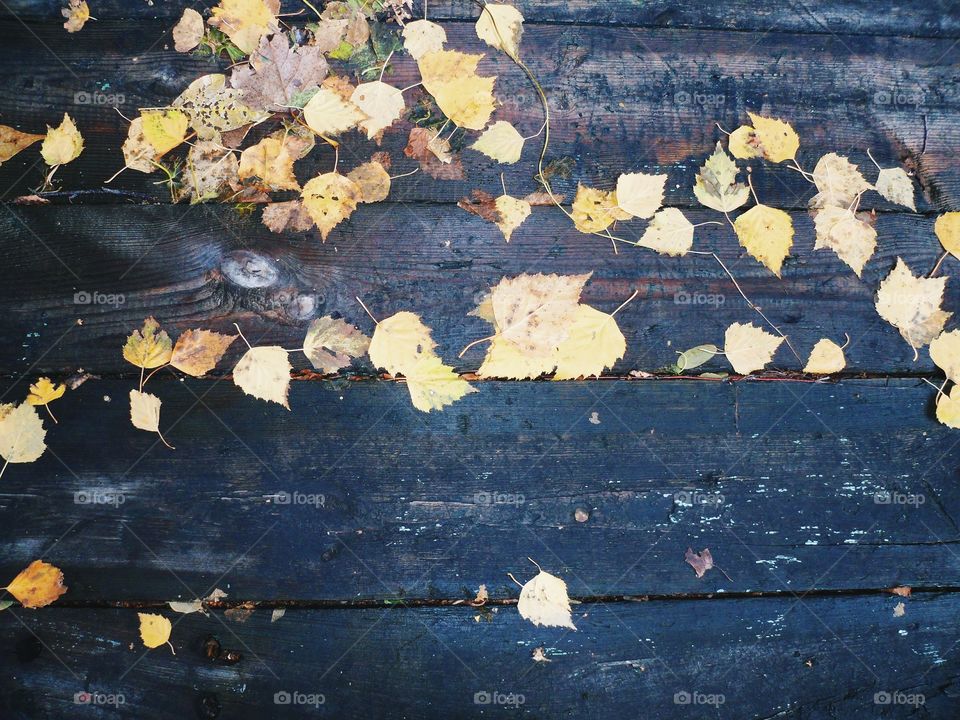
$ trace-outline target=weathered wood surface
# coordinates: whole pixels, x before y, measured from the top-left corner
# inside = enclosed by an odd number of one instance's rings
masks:
[[[708,341],[722,347],[724,330],[732,322],[761,322],[714,259],[700,254],[675,259],[625,245],[615,255],[609,240],[580,234],[558,210],[539,207],[507,244],[497,228],[455,206],[390,204],[362,207],[323,244],[317,233],[274,235],[254,217],[243,218],[226,206],[94,206],[7,207],[0,215],[7,271],[0,303],[0,370],[8,372],[131,372],[119,351],[127,334],[153,313],[173,332],[199,326],[231,331],[237,321],[253,342],[297,348],[313,315],[336,313],[370,333],[373,325],[357,301],[357,295],[381,319],[401,310],[415,310],[432,327],[442,355],[465,372],[477,369],[484,355],[481,346],[456,359],[465,344],[490,334],[488,323],[467,315],[485,292],[503,277],[526,272],[593,273],[583,300],[610,313],[637,289],[641,295],[617,315],[629,349],[613,373],[664,368],[676,361],[676,353]],[[882,216],[878,221],[878,249],[860,279],[829,250],[813,251],[814,229],[807,213],[795,213],[795,257],[785,263],[782,281],[744,253],[729,226],[708,225],[696,229],[695,249],[715,251],[724,259],[745,292],[790,338],[803,362],[782,345],[772,367],[801,370],[812,347],[823,336],[843,344],[845,332],[853,341],[847,350],[848,372],[891,373],[932,372],[935,367],[924,349],[917,360],[897,330],[881,319],[874,308],[876,287],[901,256],[918,275],[928,273],[942,251],[932,231],[933,219],[901,215]],[[960,283],[947,284],[947,308],[960,299]],[[625,237],[639,237],[643,222],[622,225]],[[691,222],[712,221],[716,212],[690,211]],[[729,372],[730,367],[720,356],[702,369]],[[944,274],[953,274],[958,262],[951,258],[944,261]],[[302,355],[295,357],[298,368],[309,367]],[[373,372],[364,359],[356,369]],[[239,359],[239,342],[230,358]]]
[[[958,689],[955,620],[960,607],[957,595],[920,595],[905,600],[906,615],[894,618],[893,608],[903,599],[890,596],[778,598],[705,602],[589,603],[575,608],[576,631],[536,628],[520,619],[514,607],[498,607],[477,622],[478,611],[467,607],[351,610],[291,610],[271,625],[269,610],[257,610],[243,625],[224,618],[222,614],[179,616],[173,631],[174,657],[165,646],[147,653],[139,645],[135,610],[54,609],[44,612],[15,611],[19,620],[0,624],[6,671],[0,677],[0,710],[11,720],[58,720],[62,718],[134,718],[138,720],[196,718],[457,718],[519,715],[544,718],[719,718],[946,718],[955,717]],[[124,697],[121,705],[74,704],[76,692]],[[278,693],[316,696],[319,705],[274,704]],[[205,649],[216,644],[235,661],[208,659]],[[530,655],[542,646],[551,662],[535,663]]]
[[[654,594],[959,586],[960,492],[954,478],[960,450],[956,435],[931,419],[932,392],[920,381],[847,381],[837,385],[786,382],[622,381],[547,384],[486,382],[452,409],[428,415],[412,409],[402,383],[293,383],[290,412],[243,395],[230,381],[152,381],[153,391],[164,400],[162,430],[176,452],[127,424],[127,396],[134,380],[90,381],[58,403],[60,424],[50,429],[51,451],[33,465],[10,466],[4,476],[0,513],[17,521],[0,526],[0,577],[12,576],[34,557],[44,556],[65,569],[72,601],[170,600],[185,592],[177,576],[202,595],[227,582],[236,598],[263,600],[463,599],[485,583],[494,597],[517,597],[507,573],[527,574],[530,556],[563,576],[578,597]],[[722,570],[699,580],[682,559],[686,547],[709,547]]]
[[[552,126],[549,158],[574,158],[573,180],[555,180],[556,189],[572,199],[577,181],[610,188],[621,171],[668,172],[667,204],[681,206],[696,204],[691,190],[697,170],[722,134],[715,123],[730,131],[747,120],[746,111],[771,113],[791,120],[802,138],[799,162],[809,170],[826,151],[850,155],[872,181],[877,173],[865,152],[868,148],[884,166],[903,166],[918,173],[917,200],[921,212],[960,206],[960,172],[956,156],[960,141],[960,100],[953,90],[960,47],[951,39],[858,38],[770,32],[765,34],[596,27],[533,26],[523,36],[529,64],[542,83],[551,102]],[[49,23],[25,31],[16,20],[0,20],[0,59],[11,80],[0,87],[0,119],[22,130],[37,133],[69,111],[87,140],[84,155],[56,173],[65,190],[97,189],[123,165],[121,146],[127,132],[127,120],[141,107],[160,107],[175,98],[195,77],[224,68],[224,63],[172,51],[166,22],[148,23],[132,33],[130,25],[105,19],[66,39],[63,28]],[[510,192],[519,196],[533,190],[539,139],[529,140],[520,163],[500,167],[473,150],[464,150],[465,181],[436,180],[421,174],[395,181],[393,197],[404,201],[454,202],[476,188],[497,191],[502,170]],[[499,76],[496,93],[502,104],[495,117],[513,122],[526,135],[536,134],[544,118],[539,100],[521,70],[478,40],[471,25],[455,24],[447,28],[451,46],[488,54],[480,69]],[[754,184],[764,203],[785,208],[805,208],[814,187],[787,166],[755,163]],[[42,184],[44,168],[34,147],[0,167],[0,186],[7,201]],[[156,175],[126,170],[109,187],[169,203],[169,194]],[[410,123],[404,121],[385,134],[382,149],[393,155],[395,175],[417,167],[402,153]],[[340,160],[345,170],[366,160],[378,147],[352,132],[345,137]],[[332,168],[333,151],[316,150],[296,167],[302,181]],[[419,82],[416,66],[409,58],[400,58],[388,80],[401,88]],[[874,193],[867,194],[861,207],[901,211]],[[421,90],[410,90],[407,103],[412,105]]]
[[[958,37],[960,30],[956,0],[940,0],[891,6],[880,6],[868,0],[821,0],[817,2],[772,3],[763,6],[749,0],[720,0],[708,4],[695,0],[645,0],[641,2],[625,2],[621,0],[518,0],[513,3],[524,14],[527,26],[538,23],[608,24],[629,27],[682,27],[762,32],[781,31],[818,34],[895,35],[934,37]],[[146,2],[127,0],[97,0],[97,15],[104,19],[167,20],[171,25],[182,15],[184,3],[161,0]],[[0,16],[11,15],[26,21],[62,23],[60,0],[5,0]],[[475,20],[479,13],[478,6],[467,0],[430,0],[428,17],[434,21]],[[281,6],[283,13],[299,13],[291,22],[315,17],[298,0],[282,0]],[[414,17],[423,17],[423,2],[414,0]]]

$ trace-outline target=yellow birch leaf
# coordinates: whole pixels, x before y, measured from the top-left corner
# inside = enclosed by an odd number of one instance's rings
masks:
[[[41,135],[24,133],[8,126],[0,125],[0,164],[9,160],[23,150],[37,142],[43,140],[45,136]]]
[[[443,46],[447,39],[445,31],[442,26],[424,19],[408,23],[404,27],[402,34],[404,39],[404,47],[414,59],[418,60],[425,54],[443,49]]]
[[[614,193],[584,186],[578,183],[578,189],[571,208],[571,214],[576,228],[582,233],[598,233],[610,226],[616,219],[612,211],[618,205]]]
[[[159,158],[154,148],[147,140],[143,130],[143,118],[138,116],[132,120],[128,130],[128,135],[122,146],[125,167],[145,173],[150,173],[157,169],[156,163]]]
[[[932,278],[914,277],[905,262],[898,257],[896,266],[880,284],[877,294],[876,307],[881,317],[898,329],[904,338],[915,350],[929,343],[940,334],[947,320],[952,314],[941,309],[947,278],[943,277]]]
[[[626,349],[626,341],[616,322],[615,317],[582,304],[577,307],[576,315],[570,327],[569,336],[557,347],[555,380],[574,379],[581,376],[600,375],[604,368],[611,367],[624,356]]]
[[[237,335],[228,335],[204,329],[189,329],[178,338],[173,348],[170,363],[174,367],[194,377],[200,377],[213,370],[230,346],[236,339]]]
[[[136,366],[146,369],[152,369],[168,363],[172,353],[172,343],[166,332],[160,329],[159,323],[152,317],[148,317],[144,322],[142,330],[136,330],[129,336],[123,349],[123,355],[126,360]]]
[[[264,189],[272,191],[289,190],[300,190],[300,186],[294,173],[293,166],[296,158],[284,140],[266,136],[258,143],[243,150],[240,156],[238,172],[239,179],[259,178]]]
[[[638,243],[643,246],[669,256],[684,256],[693,246],[694,227],[678,208],[665,208],[656,213]]]
[[[478,370],[478,375],[482,377],[495,377],[509,379],[534,379],[546,373],[552,372],[556,366],[555,353],[536,355],[527,354],[516,344],[497,334],[492,339],[483,362]],[[489,321],[493,323],[493,317],[488,317]]]
[[[280,30],[277,19],[280,9],[280,0],[221,0],[220,4],[212,9],[209,24],[225,33],[237,47],[247,55],[256,50],[263,36],[276,33]]]
[[[404,99],[400,89],[380,81],[359,84],[353,92],[350,99],[353,104],[368,117],[360,121],[360,126],[366,131],[368,139],[372,139],[383,130],[389,127],[402,116],[405,106]]]
[[[955,257],[960,259],[960,212],[955,211],[942,214],[937,219],[934,227],[935,233],[944,249]]]
[[[371,361],[376,368],[383,368],[392,375],[405,374],[405,370],[414,367],[423,357],[433,357],[436,344],[432,339],[430,329],[424,324],[419,316],[409,311],[401,311],[390,317],[378,322],[371,340],[368,353]]]
[[[816,212],[814,219],[816,234],[815,249],[830,249],[860,277],[865,264],[874,253],[876,246],[876,231],[873,226],[859,219],[850,209],[831,206],[826,206]]]
[[[470,147],[501,163],[508,164],[515,163],[520,159],[524,143],[524,139],[511,123],[504,121],[498,121],[489,126]]]
[[[142,613],[138,613],[140,635],[144,645],[148,648],[153,649],[169,643],[169,639],[172,631],[172,625],[170,620],[158,614]]]
[[[495,206],[501,218],[496,223],[503,234],[506,241],[510,242],[513,231],[522,224],[531,213],[531,206],[526,200],[513,197],[509,195],[502,195],[495,199]]]
[[[617,183],[615,195],[619,208],[635,217],[642,218],[651,218],[662,205],[667,175],[653,175],[642,173],[626,173],[619,176]]]
[[[310,129],[318,134],[327,136],[340,134],[354,128],[367,117],[353,102],[345,99],[335,90],[326,85],[321,87],[304,107],[304,120]]]
[[[790,124],[780,119],[764,117],[748,112],[753,126],[758,148],[766,159],[776,163],[795,158],[799,145],[799,137]]]
[[[776,351],[785,338],[775,336],[752,324],[732,323],[725,332],[724,353],[737,374],[745,375],[762,368],[771,361]]]
[[[182,185],[178,190],[179,198],[189,197],[192,204],[221,198],[234,192],[234,188],[239,182],[239,164],[234,152],[213,141],[203,140],[194,143],[187,154],[187,161],[182,174]]]
[[[472,55],[455,51],[439,50],[424,54],[418,61],[423,86],[434,98],[442,112],[456,125],[470,129],[479,130],[484,128],[495,108],[493,89],[496,78],[476,76],[476,67],[483,54]]]
[[[520,347],[522,351],[539,355],[551,354],[569,335],[571,325],[577,316],[580,295],[590,273],[579,275],[565,275],[524,274],[510,278],[504,278],[491,290],[491,299],[497,332]]]
[[[184,142],[189,123],[189,118],[185,113],[174,109],[164,109],[162,110],[151,110],[141,112],[143,133],[146,139],[156,152],[156,157],[160,157]]]
[[[68,163],[76,159],[82,152],[84,145],[83,139],[71,117],[65,113],[61,124],[56,128],[49,127],[41,147],[41,154],[47,165],[51,167]]]
[[[741,126],[731,133],[728,139],[728,147],[729,151],[735,158],[742,159],[750,159],[762,156],[762,152],[757,146],[757,139],[755,133],[754,128],[750,126]]]
[[[361,196],[359,202],[368,203],[380,202],[388,197],[391,186],[391,179],[383,164],[376,160],[372,160],[356,167],[347,174],[347,178],[354,182],[360,189]]]
[[[35,384],[30,385],[26,402],[34,406],[38,406],[45,405],[63,396],[66,390],[65,384],[55,385],[48,377],[40,377]]]
[[[854,164],[850,163],[848,159],[835,153],[829,153],[820,158],[812,174],[813,180],[819,192],[810,201],[810,208],[822,208],[828,206],[832,206],[852,209],[855,198],[862,193],[872,188]]]
[[[726,153],[718,141],[714,152],[701,168],[695,180],[694,194],[703,205],[721,212],[729,212],[741,206],[748,200],[750,193],[749,188],[736,180],[738,170],[736,164]]]
[[[88,3],[84,0],[69,0],[68,6],[61,9],[61,14],[66,20],[63,26],[69,33],[77,32],[82,29],[86,22],[91,18]]]
[[[936,408],[936,416],[939,422],[949,427],[957,429],[960,428],[960,386],[954,385],[947,396],[938,394]]]
[[[220,143],[221,134],[263,120],[269,116],[268,112],[249,107],[242,101],[244,90],[228,87],[226,75],[214,73],[202,76],[196,79],[171,103],[171,107],[180,110],[188,116],[190,125],[196,132],[198,140],[208,140]]]
[[[132,389],[129,394],[131,423],[135,428],[160,435],[159,425],[162,402],[157,396]]]
[[[517,607],[519,614],[536,626],[551,627],[566,627],[575,631],[566,583],[560,578],[542,570],[522,587]]]
[[[53,565],[40,560],[35,560],[29,566],[19,573],[5,589],[13,595],[24,607],[33,609],[48,606],[67,592],[68,588],[63,585],[64,577],[62,571]]]
[[[312,179],[304,185],[301,196],[304,207],[319,229],[324,242],[331,230],[344,220],[350,217],[363,197],[361,188],[352,180],[336,172],[329,172]]]
[[[404,375],[413,406],[424,412],[429,412],[434,409],[438,410],[477,390],[457,375],[453,369],[447,366],[436,356],[424,356],[411,366],[404,369]]]
[[[493,4],[485,3],[482,7],[481,13],[476,25],[476,31],[478,38],[495,48],[503,50],[506,54],[515,59],[519,57],[519,45],[523,30],[522,24],[524,19],[521,13],[513,6],[502,4]]]
[[[929,353],[931,358],[937,366],[943,370],[947,378],[956,383],[960,383],[960,330],[952,330],[941,334],[929,343]]]
[[[200,44],[204,34],[204,19],[194,8],[186,8],[177,24],[173,29],[172,34],[175,50],[181,53],[190,52]]]
[[[734,222],[734,227],[740,243],[755,258],[766,266],[779,277],[783,261],[787,256],[793,243],[794,228],[790,215],[782,210],[759,204],[742,213]]]
[[[892,202],[907,207],[915,212],[914,188],[910,177],[903,168],[899,167],[881,169],[874,187],[880,195]]]
[[[279,346],[264,346],[252,348],[246,352],[234,368],[233,377],[235,384],[247,394],[259,399],[277,403],[289,410],[288,394],[292,367],[289,360],[288,352]]]
[[[41,456],[46,448],[44,440],[46,433],[41,420],[34,407],[27,403],[23,403],[12,409],[4,410],[0,420],[0,454],[7,463],[26,463],[33,462]]]
[[[844,369],[846,362],[843,349],[833,341],[825,338],[818,341],[812,350],[803,372],[814,374],[831,374],[839,372]]]
[[[359,357],[369,351],[370,339],[356,328],[341,319],[326,316],[312,320],[303,343],[303,352],[317,371],[324,374],[334,373],[349,365],[352,358]]]

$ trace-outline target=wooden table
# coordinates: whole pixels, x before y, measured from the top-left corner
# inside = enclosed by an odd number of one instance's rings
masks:
[[[785,348],[760,378],[665,378],[678,350],[722,341],[727,324],[758,320],[712,257],[668,258],[577,233],[555,208],[539,208],[508,245],[494,226],[456,207],[474,187],[497,193],[500,168],[476,153],[464,153],[467,180],[442,182],[421,174],[397,181],[387,203],[362,207],[322,245],[316,232],[276,235],[229,204],[172,205],[157,177],[130,172],[103,184],[120,167],[128,115],[169,102],[194,78],[226,63],[173,51],[169,31],[187,3],[162,0],[90,0],[95,21],[71,36],[63,30],[58,0],[2,0],[0,122],[37,133],[69,111],[87,140],[83,156],[56,173],[62,187],[44,206],[11,203],[40,184],[44,170],[34,147],[0,167],[2,401],[19,400],[39,374],[63,378],[79,370],[99,375],[58,401],[45,455],[35,464],[10,466],[0,482],[0,577],[10,578],[37,557],[63,568],[70,591],[50,608],[0,612],[0,717],[7,718],[436,718],[498,717],[955,718],[960,700],[959,434],[935,422],[929,378],[940,378],[925,350],[918,357],[874,309],[875,288],[899,257],[925,274],[942,252],[931,229],[937,213],[960,207],[960,4],[946,0],[890,4],[853,0],[756,3],[743,0],[518,0],[527,19],[522,52],[550,98],[554,121],[550,156],[572,158],[573,175],[553,182],[570,199],[578,181],[609,189],[621,171],[668,172],[667,202],[698,222],[718,218],[692,197],[693,175],[716,141],[757,111],[789,119],[802,137],[799,161],[808,170],[828,150],[848,155],[873,179],[867,148],[882,166],[904,166],[919,180],[917,214],[870,195],[863,207],[877,210],[878,249],[859,279],[830,251],[814,251],[809,182],[784,165],[754,164],[753,182],[762,201],[790,212],[798,233],[781,281],[744,254],[728,226],[698,227],[696,245],[725,257],[742,287],[805,357],[818,338],[852,338],[842,379],[814,382]],[[618,315],[629,351],[606,378],[580,382],[477,382],[479,391],[439,414],[415,411],[401,383],[377,380],[366,358],[337,381],[300,372],[291,389],[292,413],[241,394],[225,373],[186,382],[165,371],[153,379],[173,452],[128,425],[126,397],[136,378],[120,354],[124,337],[152,313],[171,331],[241,326],[249,339],[296,348],[311,316],[334,313],[372,332],[356,295],[381,316],[413,309],[431,326],[445,359],[487,332],[481,319],[466,316],[484,289],[519,272],[578,273],[593,271],[583,301],[609,312],[638,288],[640,297]],[[536,572],[528,557],[568,582],[578,631],[536,627],[519,617],[511,573],[524,582]],[[543,117],[535,95],[516,66],[486,49],[485,68],[498,76],[499,117],[535,133]],[[428,7],[455,47],[480,51],[471,3],[434,1]],[[175,653],[142,648],[136,616],[146,608],[172,618]],[[534,141],[519,164],[505,167],[504,182],[517,195],[533,190]],[[204,597],[217,587],[228,594],[209,614],[177,615],[164,603]],[[699,580],[683,559],[687,547],[710,549],[718,567]],[[319,150],[297,166],[301,179],[329,169],[333,153]],[[402,155],[404,131],[383,140],[398,173],[416,166]],[[372,151],[354,136],[340,154],[349,169]],[[80,691],[124,698],[120,705],[74,702]],[[404,61],[390,80],[399,87],[416,82],[415,67]],[[257,608],[244,623],[224,613],[250,601]],[[482,350],[457,360],[461,373],[477,370]],[[960,281],[949,281],[945,306],[958,308]],[[468,605],[482,583],[491,597],[482,609]],[[78,293],[120,296],[85,305]],[[265,288],[248,271],[270,270]],[[729,371],[721,357],[701,370]]]

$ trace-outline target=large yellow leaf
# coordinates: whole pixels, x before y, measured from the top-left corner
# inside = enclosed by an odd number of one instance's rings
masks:
[[[169,639],[172,631],[172,625],[170,620],[158,614],[138,613],[140,628],[140,635],[144,645],[148,648],[153,649],[169,643]]]
[[[495,48],[503,50],[506,54],[515,59],[519,57],[519,45],[523,30],[522,24],[524,19],[521,13],[514,7],[509,5],[484,3],[475,27],[478,38]]]
[[[312,179],[304,185],[301,196],[304,207],[320,230],[324,242],[331,230],[351,215],[363,197],[361,188],[352,180],[336,172],[329,172]]]
[[[476,74],[476,67],[483,55],[470,55],[455,51],[439,50],[422,55],[418,62],[424,88],[432,95],[443,113],[456,125],[470,129],[480,130],[485,127],[495,107],[493,92],[496,77],[481,77]]]
[[[436,343],[432,340],[430,330],[422,321],[418,315],[408,311],[401,311],[390,317],[378,322],[369,346],[369,356],[374,367],[383,368],[392,375],[405,373],[405,369],[413,368],[422,358],[433,356]]]
[[[172,343],[166,332],[160,329],[159,323],[152,317],[148,317],[144,322],[142,330],[136,330],[129,336],[123,349],[123,355],[126,360],[136,366],[146,369],[152,369],[168,363],[172,353]]]
[[[68,588],[63,585],[64,576],[61,570],[53,565],[40,560],[35,560],[29,566],[19,573],[6,588],[25,608],[35,609],[49,605],[67,592]]]
[[[792,246],[794,231],[791,216],[783,211],[759,203],[742,214],[734,221],[734,227],[740,243],[755,258],[780,277],[782,264]]]
[[[960,383],[960,330],[953,330],[942,333],[929,343],[929,353],[931,358],[937,366],[943,370],[949,380],[955,383]]]
[[[575,630],[566,583],[560,578],[542,570],[522,587],[517,607],[519,614],[536,626],[553,627],[564,627]]]
[[[576,315],[570,327],[569,335],[557,348],[555,379],[560,380],[601,374],[604,368],[612,367],[617,361],[623,357],[626,350],[626,341],[616,322],[615,317],[582,304],[577,307]]]
[[[799,137],[790,124],[780,119],[764,117],[747,112],[753,125],[757,146],[765,158],[776,163],[786,160],[795,159],[799,144]]]
[[[534,379],[543,374],[552,372],[556,366],[556,353],[540,354],[527,354],[517,345],[498,334],[493,337],[489,346],[483,362],[478,370],[478,375],[482,377],[494,377],[510,379]]]
[[[373,81],[358,85],[351,95],[351,102],[368,117],[360,121],[360,126],[366,131],[368,139],[372,139],[383,130],[389,127],[400,118],[405,108],[404,98],[400,89],[380,81]]]
[[[873,226],[857,218],[851,209],[844,207],[826,206],[815,213],[816,240],[814,249],[832,249],[841,260],[851,267],[859,278],[865,264],[873,254],[876,247],[876,231]]]
[[[33,462],[41,456],[46,448],[44,440],[46,433],[41,420],[34,407],[27,403],[23,403],[18,406],[3,413],[0,420],[0,454],[7,463],[26,463]]]
[[[10,159],[26,148],[39,141],[44,139],[45,135],[40,135],[24,133],[8,126],[0,125],[0,164]]]
[[[497,121],[488,127],[470,147],[501,163],[510,164],[517,162],[520,158],[524,143],[524,139],[511,123],[504,121]]]
[[[83,139],[71,117],[65,113],[61,124],[56,128],[49,128],[41,147],[41,154],[46,164],[52,167],[68,163],[77,158],[82,152],[84,145]]]
[[[236,339],[237,335],[227,335],[205,329],[189,329],[178,338],[173,348],[170,363],[174,367],[194,377],[200,377],[213,370],[226,351]]]
[[[324,84],[304,107],[304,120],[310,129],[321,135],[338,135],[355,127],[368,117],[351,101],[343,98],[339,92]]]
[[[756,370],[761,369],[772,360],[774,354],[785,338],[775,336],[752,324],[732,323],[725,332],[724,353],[736,372],[742,375],[746,375]]]
[[[429,412],[434,409],[438,410],[477,390],[460,378],[453,369],[447,366],[436,356],[423,356],[410,367],[405,368],[403,372],[414,407],[424,412]]]
[[[239,49],[248,54],[256,50],[262,37],[280,31],[277,19],[280,9],[280,0],[221,0],[218,6],[212,8],[209,24],[225,33]]]
[[[664,189],[667,175],[654,175],[643,173],[626,173],[619,176],[616,188],[616,198],[619,208],[637,218],[651,218],[662,205],[664,196]]]
[[[905,262],[898,257],[896,266],[880,284],[877,294],[876,308],[882,318],[896,327],[907,342],[915,349],[926,345],[940,334],[946,321],[953,314],[940,309],[947,279],[943,277],[932,278],[914,277]]]
[[[292,369],[287,351],[278,346],[251,347],[234,367],[233,375],[234,383],[247,394],[266,401],[278,403],[289,410],[288,395],[291,378],[290,373]]]
[[[846,362],[843,349],[831,340],[825,338],[818,341],[812,350],[804,369],[804,373],[821,374],[831,374],[839,372],[845,367]]]
[[[496,330],[507,340],[514,343],[524,352],[543,355],[550,354],[569,336],[571,325],[577,316],[581,291],[590,274],[564,276],[564,275],[524,274],[511,278],[504,278],[491,290],[491,300]]]

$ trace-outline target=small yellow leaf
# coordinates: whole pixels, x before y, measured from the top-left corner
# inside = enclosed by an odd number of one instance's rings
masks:
[[[728,139],[728,147],[729,151],[735,158],[742,159],[749,159],[762,156],[762,152],[757,146],[757,139],[755,133],[754,128],[750,126],[741,126],[731,133]]]
[[[442,112],[456,125],[469,129],[480,130],[484,128],[495,108],[493,92],[496,77],[483,77],[476,75],[476,67],[482,55],[471,55],[455,51],[439,50],[422,55],[418,60],[423,86],[434,98]]]
[[[948,396],[938,394],[936,408],[936,418],[943,424],[951,428],[960,429],[960,385],[953,385]]]
[[[35,609],[49,605],[67,592],[68,588],[63,585],[64,576],[60,569],[41,560],[35,560],[27,568],[20,572],[6,588],[25,608]]]
[[[400,89],[379,80],[358,85],[352,94],[350,100],[367,117],[359,122],[360,126],[366,131],[368,139],[372,139],[383,130],[389,127],[402,116],[405,107],[404,98]]]
[[[881,317],[898,329],[903,337],[915,350],[929,343],[940,334],[947,320],[952,314],[941,309],[947,278],[943,277],[932,278],[914,277],[905,262],[898,257],[896,266],[880,284],[877,294],[876,307]]]
[[[752,324],[732,323],[725,332],[724,353],[736,372],[742,375],[746,375],[756,370],[761,369],[772,360],[774,354],[785,338],[775,336]]]
[[[189,52],[198,46],[204,36],[204,19],[194,8],[186,8],[180,20],[173,29],[172,34],[176,51],[182,53]]]
[[[142,127],[145,138],[156,151],[156,157],[160,157],[184,142],[189,122],[188,116],[183,112],[173,109],[143,111],[141,115],[143,123]]]
[[[572,204],[571,213],[575,226],[582,233],[598,233],[610,226],[617,219],[613,213],[613,209],[617,207],[617,200],[614,193],[584,186],[579,184],[577,193]]]
[[[818,341],[811,352],[803,372],[814,374],[831,374],[839,372],[844,369],[846,362],[843,349],[833,341],[825,338]]]
[[[280,0],[221,0],[218,6],[212,8],[209,24],[225,33],[241,51],[248,55],[257,49],[263,36],[270,35],[279,31],[277,19],[280,9]]]
[[[377,325],[370,343],[368,354],[374,367],[383,368],[392,375],[403,374],[405,370],[413,367],[424,357],[433,357],[436,343],[432,340],[430,330],[422,321],[418,315],[408,311],[401,311],[390,317],[380,321]]]
[[[524,139],[511,123],[504,121],[498,121],[489,126],[470,147],[501,163],[508,164],[515,163],[520,159],[524,143]]]
[[[960,260],[960,212],[954,211],[945,213],[938,217],[934,227],[935,233],[944,249]]]
[[[835,153],[829,153],[820,158],[812,173],[812,177],[819,192],[810,200],[810,208],[820,208],[831,206],[853,209],[854,200],[861,194],[872,187],[863,177],[856,165],[850,163],[848,159]]]
[[[506,241],[510,241],[513,231],[522,224],[531,213],[531,206],[526,200],[513,197],[509,195],[502,195],[495,199],[495,207],[501,218],[496,223],[503,234]]]
[[[892,202],[909,208],[915,212],[916,210],[913,185],[910,177],[903,168],[899,167],[881,169],[874,187],[880,195]]]
[[[82,29],[86,22],[91,18],[88,3],[84,0],[69,0],[68,6],[61,9],[61,14],[66,20],[63,26],[69,33],[77,32]]]
[[[740,243],[755,258],[780,277],[782,264],[793,244],[794,229],[791,216],[782,210],[759,204],[742,213],[734,222],[734,227]]]
[[[29,404],[23,403],[13,409],[5,409],[0,417],[0,454],[7,463],[27,463],[35,461],[42,455],[46,448],[44,440],[46,432],[37,411]]]
[[[626,349],[626,341],[616,322],[615,317],[582,304],[577,307],[576,315],[570,327],[569,337],[557,347],[555,380],[574,379],[581,376],[599,376],[605,368],[611,367],[624,356]]]
[[[0,164],[9,160],[23,150],[37,142],[44,139],[45,135],[39,135],[24,133],[17,130],[11,127],[0,125]]]
[[[667,175],[653,175],[642,173],[626,173],[619,176],[616,188],[616,198],[619,208],[635,217],[642,218],[651,218],[663,203],[664,189]]]
[[[405,368],[403,373],[414,407],[424,412],[429,412],[434,409],[438,410],[477,390],[457,375],[453,369],[447,366],[436,356],[425,356],[409,367]]]
[[[729,212],[741,206],[748,200],[750,193],[749,187],[736,181],[738,170],[736,164],[726,153],[718,141],[714,152],[701,168],[695,180],[694,194],[703,205],[721,212]]]
[[[40,377],[35,384],[30,385],[26,402],[32,405],[37,406],[44,405],[63,396],[66,390],[65,384],[55,385],[48,377]]]
[[[136,330],[129,336],[123,349],[123,355],[126,360],[136,366],[146,369],[152,369],[168,363],[172,353],[172,343],[166,332],[160,329],[159,323],[152,317],[148,317],[144,322],[142,330]]]
[[[309,128],[318,134],[326,136],[341,134],[355,127],[368,118],[352,101],[344,99],[341,95],[329,86],[322,86],[306,105],[303,110],[304,120]]]
[[[68,163],[76,159],[82,152],[84,145],[83,139],[72,119],[68,114],[64,114],[63,120],[57,128],[48,127],[48,131],[41,147],[41,154],[46,164],[52,167]]]
[[[931,358],[937,366],[943,370],[947,378],[956,384],[960,382],[960,330],[952,330],[941,334],[929,343],[929,353]]]
[[[191,329],[186,331],[178,338],[169,361],[172,366],[194,377],[200,377],[213,370],[226,351],[236,339],[237,335],[227,335],[205,329]]]
[[[161,400],[155,395],[131,389],[129,396],[130,400],[130,416],[132,425],[138,429],[159,434],[159,426],[161,406]]]
[[[560,578],[542,570],[522,587],[517,607],[519,614],[536,626],[553,627],[566,627],[575,631],[566,583]]]
[[[363,197],[362,189],[352,180],[336,172],[329,172],[313,178],[304,185],[301,196],[304,207],[319,229],[324,242],[331,230],[344,220],[349,218]]]
[[[752,122],[758,148],[766,159],[776,163],[795,158],[799,145],[799,137],[790,124],[780,119],[764,117],[747,112]]]
[[[678,208],[665,208],[656,213],[638,243],[643,246],[669,256],[683,256],[693,247],[694,227]]]
[[[347,174],[348,178],[360,188],[361,195],[360,202],[365,203],[380,202],[388,197],[391,186],[391,177],[382,164],[375,159],[356,167]]]
[[[418,60],[425,54],[443,49],[443,46],[447,39],[446,34],[442,26],[424,19],[408,23],[403,28],[404,47],[414,59]]]
[[[522,24],[524,19],[521,13],[514,7],[509,5],[483,3],[480,16],[476,24],[476,32],[478,37],[489,45],[502,50],[508,55],[515,59],[519,57],[519,45],[523,30]]]
[[[279,346],[264,346],[252,348],[246,352],[237,364],[233,372],[234,383],[247,394],[266,401],[278,403],[289,410],[288,394],[292,367],[289,360],[288,352]]]
[[[170,620],[158,614],[142,613],[138,613],[140,635],[143,642],[146,647],[152,649],[156,648],[168,643],[172,630],[172,625]]]
[[[848,208],[826,206],[816,212],[814,219],[816,232],[816,240],[814,249],[830,249],[860,277],[865,264],[874,253],[876,246],[876,231],[872,225],[861,220]]]
[[[282,139],[271,137],[265,137],[258,143],[243,150],[240,157],[238,175],[239,179],[259,178],[264,189],[272,191],[289,190],[300,190],[300,186],[294,173],[293,164],[296,159],[287,143]]]

